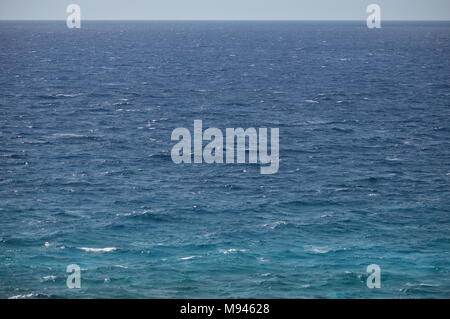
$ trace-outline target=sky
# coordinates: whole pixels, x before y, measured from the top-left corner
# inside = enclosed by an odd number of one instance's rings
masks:
[[[72,3],[80,5],[82,20],[223,20],[366,20],[369,14],[365,12],[368,5],[374,3],[380,5],[382,20],[450,20],[450,0],[0,0],[0,20],[20,20],[24,19],[39,20],[65,20],[68,15],[66,11],[67,6]]]

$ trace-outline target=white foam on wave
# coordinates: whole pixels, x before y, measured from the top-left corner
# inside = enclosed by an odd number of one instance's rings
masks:
[[[53,95],[56,97],[75,97],[83,95],[81,94],[83,93],[69,94],[60,93]]]
[[[201,258],[201,256],[189,256],[185,257],[179,258],[179,260],[188,260],[196,258]]]
[[[299,287],[304,288],[308,288],[312,286],[309,284],[304,284]]]
[[[54,134],[53,135],[53,136],[60,137],[88,137],[87,135],[72,133],[56,133]]]
[[[248,250],[244,249],[238,249],[232,248],[230,249],[220,249],[219,251],[223,253],[223,254],[227,254],[241,252],[245,252]]]
[[[128,269],[128,266],[120,265],[115,265],[115,267],[119,268]]]
[[[115,215],[118,216],[123,216],[127,217],[131,216],[135,216],[151,214],[154,212],[152,210],[148,210],[148,209],[146,210],[138,211],[134,211],[126,213],[119,213]]]
[[[56,276],[52,275],[48,275],[50,276],[46,276],[42,277],[42,280],[45,281],[54,281],[56,278]]]
[[[8,299],[21,299],[30,298],[38,295],[34,293],[28,293],[30,294],[17,295],[9,297]]]
[[[87,252],[111,252],[117,250],[117,248],[115,247],[97,248],[82,247],[78,248]]]
[[[306,251],[318,254],[325,254],[331,251],[332,250],[328,247],[324,246],[309,246],[305,247],[305,249]]]
[[[263,273],[261,274],[260,275],[260,276],[264,277],[268,277],[273,275],[270,273]]]
[[[437,287],[439,286],[435,284],[425,283],[413,283],[407,282],[405,285],[409,287]]]
[[[266,227],[268,227],[272,229],[276,229],[275,228],[281,225],[284,225],[289,224],[285,221],[276,221],[276,222],[264,224],[261,226]]]

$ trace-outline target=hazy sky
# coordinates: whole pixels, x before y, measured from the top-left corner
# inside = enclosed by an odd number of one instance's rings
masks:
[[[368,5],[373,3],[381,5],[382,20],[450,20],[450,0],[0,0],[0,19],[48,19],[65,20],[67,16],[66,9],[70,3],[81,5],[81,19],[137,19],[141,20],[154,19],[253,19],[336,20],[365,20],[368,16],[366,9]]]

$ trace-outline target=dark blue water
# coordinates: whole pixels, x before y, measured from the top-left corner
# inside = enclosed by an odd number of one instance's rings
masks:
[[[68,29],[64,22],[1,22],[0,33],[0,297],[114,297],[254,297],[295,298],[312,297],[401,298],[450,297],[450,23],[384,23],[382,29],[369,31],[364,22],[83,22],[81,29]],[[276,175],[262,175],[256,164],[173,164],[170,155],[172,130],[178,127],[192,128],[194,119],[203,120],[203,126],[221,128],[276,127],[280,129],[280,169]],[[77,263],[81,268],[81,289],[66,288],[66,266]],[[377,263],[381,268],[381,289],[367,289],[366,266]]]

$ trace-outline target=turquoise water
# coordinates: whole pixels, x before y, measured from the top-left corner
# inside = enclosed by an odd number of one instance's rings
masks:
[[[81,30],[67,29],[64,22],[0,22],[0,254],[0,297],[63,298],[176,298],[226,297],[293,298],[421,298],[450,297],[449,255],[450,241],[450,121],[450,23],[384,23],[382,29],[370,30],[359,22],[83,22]],[[280,128],[280,169],[275,175],[261,175],[258,164],[174,164],[170,157],[172,129],[183,126],[192,130],[194,119],[202,120],[204,128]],[[70,263],[81,266],[81,289],[66,288],[66,268]],[[366,266],[377,263],[381,268],[381,289],[367,289]]]

